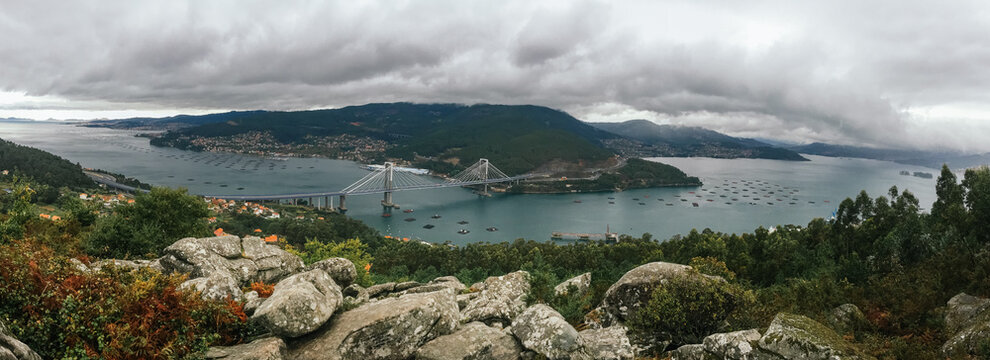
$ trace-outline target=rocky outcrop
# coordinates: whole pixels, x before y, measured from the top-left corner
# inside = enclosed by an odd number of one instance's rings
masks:
[[[289,343],[289,357],[296,360],[325,359],[405,359],[411,357],[419,347],[440,336],[452,333],[458,325],[458,310],[453,291],[443,290],[434,292],[391,297],[367,303],[357,308],[340,314],[332,319],[329,324],[315,332]]]
[[[759,348],[786,359],[813,359],[833,360],[856,359],[874,359],[847,342],[832,330],[821,324],[805,316],[782,313],[778,313],[765,333],[760,339],[758,343]]]
[[[585,330],[578,333],[584,345],[585,351],[591,358],[603,360],[630,360],[634,358],[634,350],[627,335],[627,328],[620,326],[607,327],[609,328]]]
[[[829,324],[832,329],[841,334],[846,334],[856,330],[866,328],[869,323],[862,311],[855,304],[843,304],[833,309],[829,314],[827,319]]]
[[[220,236],[205,238],[187,238],[179,240],[164,250],[165,255],[160,259],[160,264],[165,273],[188,273],[193,283],[189,285],[204,292],[204,297],[217,298],[224,293],[236,298],[240,297],[240,287],[249,285],[253,282],[275,283],[279,280],[302,270],[304,264],[300,258],[285,251],[274,245],[265,244],[263,240],[257,237]],[[207,278],[210,280],[196,280],[199,278]],[[238,287],[237,291],[230,290]],[[233,288],[230,284],[237,284]]]
[[[768,353],[756,347],[757,341],[761,339],[761,334],[755,329],[713,334],[704,338],[702,344],[684,345],[670,352],[671,360],[718,359],[749,360],[762,359],[780,359],[776,355]]]
[[[556,295],[566,295],[570,286],[574,286],[576,289],[576,294],[568,294],[573,296],[584,296],[590,290],[591,282],[591,273],[589,272],[564,281],[556,286],[554,289]]]
[[[343,258],[330,258],[316,262],[308,266],[305,270],[321,269],[331,276],[337,285],[343,288],[350,286],[354,282],[357,277],[357,272],[355,266],[350,260]]]
[[[477,296],[469,301],[461,312],[462,320],[466,322],[480,321],[489,324],[498,323],[507,324],[526,308],[525,298],[530,289],[529,276],[528,272],[518,271],[498,277],[490,277],[484,281],[483,288]]]
[[[209,349],[205,355],[205,359],[234,360],[281,360],[286,358],[286,346],[283,340],[279,338],[273,337],[256,340],[246,344],[227,347],[213,347]]]
[[[946,357],[957,358],[963,358],[967,356],[977,356],[980,352],[982,347],[987,346],[990,336],[990,299],[974,297],[964,293],[960,293],[952,298],[948,302],[945,316],[946,332],[951,334],[949,339],[942,347],[942,352]]]
[[[458,294],[466,289],[466,286],[455,277],[451,276],[437,278],[430,282],[422,285],[405,290],[399,293],[400,295],[412,293],[421,293],[437,291],[448,289],[453,290],[455,294]]]
[[[473,322],[465,325],[452,334],[441,336],[425,344],[415,354],[417,360],[508,360],[519,359],[522,348],[514,337],[503,330],[488,326],[480,322]]]
[[[601,311],[607,312],[609,316],[599,316],[605,322],[601,325],[608,326],[611,320],[625,321],[642,306],[648,301],[653,290],[665,280],[680,277],[691,277],[704,276],[692,271],[691,267],[684,265],[662,262],[655,262],[642,265],[629,271],[606,291],[603,299]]]
[[[149,268],[161,272],[164,270],[159,259],[151,260],[125,260],[110,259],[106,260],[103,260],[92,263],[88,266],[88,270],[97,272],[101,270],[102,268],[110,266],[132,270],[136,270],[142,268]],[[78,262],[77,267],[83,263]]]
[[[530,307],[516,317],[512,324],[512,331],[525,348],[529,349],[549,359],[590,359],[591,357],[584,353],[584,342],[578,332],[555,310],[544,304],[538,304]]]
[[[343,300],[340,289],[325,271],[318,269],[294,275],[283,280],[275,286],[272,295],[259,306],[251,318],[275,334],[284,337],[296,337],[307,334],[317,329],[327,321],[341,304]]]
[[[257,309],[267,298],[261,298],[256,291],[251,291],[243,294],[243,299],[244,301],[243,310],[248,316],[252,315]]]
[[[232,299],[242,299],[243,295],[240,284],[231,276],[221,273],[213,273],[208,276],[196,278],[183,282],[179,287],[185,290],[194,290],[200,292],[202,298],[216,301],[223,300],[229,297]]]
[[[0,360],[41,360],[41,357],[26,345],[14,337],[4,323],[0,320]]]

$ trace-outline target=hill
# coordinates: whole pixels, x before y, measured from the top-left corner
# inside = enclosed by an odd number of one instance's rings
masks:
[[[635,141],[618,140],[608,142],[609,147],[631,156],[698,156],[720,158],[757,158],[798,161],[808,160],[791,150],[776,147],[751,139],[737,138],[699,127],[661,125],[645,120],[632,120],[620,123],[590,123],[595,127]]]
[[[37,183],[47,185],[53,188],[59,188],[64,186],[76,189],[86,188],[97,185],[84,174],[80,166],[53,154],[37,149],[20,145],[0,139],[0,170],[6,170],[15,175],[28,177]]]
[[[259,112],[220,121],[220,117],[229,114],[218,114],[213,118],[199,117],[205,124],[172,131],[151,141],[153,145],[168,146],[195,150],[214,149],[219,142],[246,152],[257,146],[260,140],[278,143],[295,154],[313,154],[330,155],[346,153],[356,147],[371,148],[363,156],[353,160],[380,159],[385,156],[415,161],[423,166],[442,171],[455,169],[462,163],[470,164],[484,156],[507,173],[516,174],[532,171],[554,161],[591,166],[605,164],[614,154],[602,145],[602,140],[617,136],[594,128],[560,111],[537,106],[476,105],[392,103],[345,107],[340,109],[286,112]]]

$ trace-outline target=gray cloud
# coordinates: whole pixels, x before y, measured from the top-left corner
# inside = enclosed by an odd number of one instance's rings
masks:
[[[281,3],[172,1],[155,3],[119,1],[81,2],[25,2],[0,4],[0,64],[0,90],[68,99],[51,108],[91,108],[260,109],[305,109],[387,101],[536,104],[563,109],[580,118],[616,120],[629,111],[663,122],[704,126],[736,135],[885,146],[911,146],[990,151],[986,136],[990,131],[990,83],[989,8],[981,2],[837,1],[814,4],[788,1],[630,2],[451,2],[287,2]],[[0,104],[0,118],[5,110],[45,107],[35,101],[22,104]]]

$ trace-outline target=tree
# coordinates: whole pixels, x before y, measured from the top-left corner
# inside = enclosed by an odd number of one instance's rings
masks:
[[[160,254],[162,250],[180,238],[209,236],[210,232],[206,219],[210,214],[208,207],[199,197],[188,195],[186,189],[174,189],[155,187],[148,193],[136,196],[134,204],[117,206],[111,215],[98,219],[94,230],[87,239],[86,248],[87,253],[98,256],[127,257],[150,255],[154,256]]]
[[[942,170],[936,184],[936,189],[937,199],[932,207],[931,215],[941,224],[948,226],[954,226],[958,229],[965,221],[967,215],[964,203],[964,194],[963,187],[957,182],[957,178],[947,166],[943,164]]]
[[[984,166],[973,169],[967,169],[962,182],[962,186],[965,190],[965,204],[969,210],[971,223],[973,228],[969,231],[983,242],[990,242],[990,232],[986,231],[986,224],[990,224],[990,168]]]

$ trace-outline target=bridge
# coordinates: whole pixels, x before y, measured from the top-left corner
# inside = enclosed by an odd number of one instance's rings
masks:
[[[483,185],[483,190],[478,191],[478,195],[489,196],[488,185],[493,184],[517,181],[539,176],[539,174],[527,174],[515,176],[509,176],[490,163],[487,159],[483,158],[463,171],[439,183],[431,181],[424,177],[406,171],[396,170],[396,166],[390,162],[386,162],[383,167],[375,170],[344,189],[337,191],[267,195],[225,195],[203,194],[201,196],[220,199],[246,201],[288,200],[294,203],[299,199],[309,199],[308,203],[312,205],[314,199],[323,199],[322,204],[333,208],[333,197],[339,197],[339,205],[337,209],[342,212],[346,212],[346,199],[348,195],[385,194],[381,203],[386,209],[399,208],[393,201],[392,193],[400,191],[421,190],[453,187],[476,186]]]

